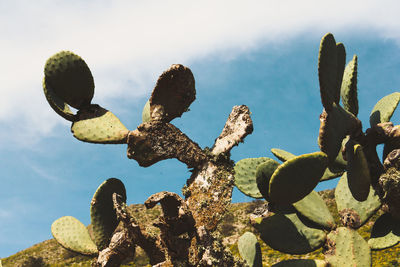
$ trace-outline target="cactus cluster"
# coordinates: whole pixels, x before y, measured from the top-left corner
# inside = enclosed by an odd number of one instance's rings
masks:
[[[99,186],[94,195],[91,202],[90,215],[91,213],[91,224],[92,234],[90,234],[87,228],[77,219],[71,216],[65,216],[54,221],[51,227],[51,231],[57,242],[65,248],[85,255],[95,255],[100,251],[107,247],[115,230],[118,225],[119,221],[116,214],[113,203],[113,194],[115,193],[121,196],[123,202],[126,202],[126,191],[122,182],[118,179],[114,178],[110,178],[105,181]]]
[[[397,140],[396,129],[389,121],[400,100],[400,93],[396,92],[381,99],[372,110],[370,117],[370,129],[363,133],[360,121],[357,117],[359,107],[357,96],[357,55],[345,66],[346,56],[344,45],[336,42],[332,34],[328,33],[321,40],[318,62],[318,67],[321,101],[324,109],[320,117],[321,122],[318,142],[321,152],[296,156],[279,148],[270,150],[282,163],[278,165],[258,162],[251,158],[238,161],[235,168],[241,171],[235,174],[235,185],[245,194],[252,197],[259,195],[253,189],[257,186],[259,193],[268,201],[268,212],[252,219],[255,228],[264,242],[272,248],[288,254],[306,254],[323,246],[326,260],[290,260],[279,263],[273,266],[371,266],[371,251],[387,248],[398,244],[400,240],[400,219],[398,213],[400,186],[400,176],[397,168],[400,144]],[[334,193],[341,222],[335,222],[326,205],[318,193],[312,190],[320,182],[341,176]],[[368,242],[361,237],[356,230],[368,221],[383,205],[386,211],[374,224],[370,238]],[[376,144],[385,143],[383,156],[384,166],[379,160],[376,150]],[[254,168],[247,170],[249,179],[243,179],[242,162],[251,162]],[[263,162],[276,162],[272,159],[263,158]],[[244,259],[249,256],[238,250]],[[254,247],[253,240],[248,242],[248,246]],[[257,173],[255,181],[250,174]]]

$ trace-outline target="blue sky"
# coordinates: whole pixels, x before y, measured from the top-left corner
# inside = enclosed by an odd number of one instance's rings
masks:
[[[0,197],[0,257],[5,257],[52,237],[49,229],[52,222],[61,216],[72,215],[86,224],[90,223],[89,207],[91,198],[98,185],[107,178],[116,177],[123,181],[127,189],[128,203],[143,203],[151,194],[165,190],[179,193],[189,175],[186,166],[176,160],[164,161],[143,169],[134,161],[126,158],[126,145],[97,145],[82,143],[72,137],[69,123],[52,111],[43,96],[41,84],[45,60],[59,50],[70,50],[83,57],[91,69],[95,80],[96,90],[93,101],[112,111],[131,131],[140,124],[142,107],[147,100],[158,76],[173,63],[180,63],[190,67],[196,79],[197,99],[190,107],[191,111],[172,122],[202,147],[211,146],[221,130],[233,106],[243,104],[250,106],[255,132],[231,152],[235,161],[248,157],[272,156],[270,148],[281,148],[296,154],[318,151],[317,140],[321,110],[317,71],[318,48],[321,36],[332,31],[337,41],[345,44],[348,62],[355,53],[359,58],[359,86],[360,118],[363,122],[364,131],[368,126],[369,113],[376,101],[400,88],[400,21],[397,13],[400,6],[394,1],[336,1],[334,6],[325,5],[322,1],[258,1],[199,1],[195,2],[167,1],[160,2],[150,1],[5,1],[0,2],[0,169],[1,192]],[[235,190],[233,200],[237,202],[251,200]],[[320,185],[318,189],[332,188],[336,184],[332,181]],[[399,116],[395,114],[392,121],[397,122]]]

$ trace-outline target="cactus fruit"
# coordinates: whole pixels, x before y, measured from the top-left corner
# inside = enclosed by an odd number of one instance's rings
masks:
[[[272,161],[272,159],[265,157],[258,158],[249,158],[243,159],[237,162],[234,167],[235,175],[235,185],[240,191],[249,196],[255,198],[262,198],[262,195],[259,190],[257,186],[256,177],[256,171],[258,166],[262,163],[268,161]]]
[[[120,121],[113,113],[104,109],[97,105],[93,105],[88,109],[78,112],[80,119],[76,121],[72,124],[71,130],[75,138],[81,141],[92,143],[113,144],[121,144],[126,143],[127,137],[129,131]]]
[[[45,65],[45,78],[44,82],[47,88],[51,88],[55,94],[69,105],[77,109],[81,109],[81,108],[89,105],[93,97],[94,91],[94,83],[92,75],[87,65],[83,59],[71,52],[67,51],[63,51],[54,55],[48,59]]]
[[[347,174],[345,173],[339,181],[335,190],[335,199],[337,204],[337,208],[340,216],[342,217],[342,221],[346,219],[345,225],[349,224],[353,229],[356,229],[363,225],[376,211],[380,208],[381,204],[380,200],[374,189],[371,186],[367,199],[364,201],[359,201],[354,198],[349,188],[348,183]]]
[[[309,220],[326,229],[329,230],[333,229],[335,226],[335,222],[329,210],[324,201],[321,197],[316,191],[312,191],[312,192],[301,200],[292,204],[298,212]]]
[[[92,222],[94,240],[99,250],[101,250],[107,247],[110,241],[111,237],[119,222],[117,218],[113,203],[112,194],[116,193],[123,197],[122,198],[123,202],[127,201],[126,200],[126,192],[124,184],[118,179],[114,178],[110,178],[105,181],[99,186],[92,199],[91,204],[90,212],[91,216],[91,224]]]
[[[395,92],[393,93],[388,95],[379,100],[374,107],[371,112],[369,120],[370,120],[370,126],[372,127],[379,123],[388,122],[389,122],[393,114],[399,103],[400,99],[400,94],[399,92]]]
[[[329,264],[325,261],[321,260],[303,259],[292,259],[294,260],[290,260],[282,261],[271,266],[272,267],[329,267]]]
[[[395,245],[400,242],[400,229],[399,222],[392,217],[389,213],[385,213],[380,216],[375,222],[372,228],[371,237],[368,241],[369,246],[373,250],[379,250],[391,247]]]
[[[246,262],[250,267],[262,267],[262,258],[260,245],[257,240],[256,236],[252,233],[250,232],[246,232],[239,238],[238,243],[238,248],[240,255]]]
[[[357,85],[357,57],[358,56],[354,55],[352,60],[348,64],[345,69],[343,80],[341,87],[341,95],[343,107],[345,110],[351,113],[355,116],[357,116],[359,107],[358,108]]]
[[[367,199],[370,190],[371,180],[370,173],[366,157],[360,144],[353,145],[350,141],[346,148],[346,155],[348,162],[348,168],[347,173],[348,185],[351,192],[354,198],[359,201],[363,201]]]
[[[90,237],[86,227],[78,220],[71,216],[64,216],[54,221],[51,227],[51,231],[53,235],[57,242],[67,249],[86,255],[93,255],[98,253],[98,250],[95,244]]]
[[[269,200],[268,189],[269,191],[269,183],[272,176],[274,172],[278,167],[280,164],[274,160],[272,159],[267,159],[266,161],[258,165],[257,169],[256,170],[256,177],[257,187],[262,196],[267,200]]]
[[[277,213],[268,217],[256,219],[254,226],[259,233],[262,240],[273,249],[290,254],[303,254],[311,252],[321,247],[324,243],[326,239],[326,235],[324,231],[319,229],[308,226],[308,222],[304,221],[304,222],[298,217],[293,207],[292,210],[288,210],[285,214],[281,213]]]
[[[190,69],[180,64],[174,64],[167,70],[161,74],[158,80],[150,98],[150,114],[152,119],[161,120],[165,122],[168,122],[177,117],[180,117],[183,113],[187,111],[190,105],[195,99],[196,94],[194,77]]]
[[[270,179],[269,190],[268,194],[271,201],[272,202],[282,205],[289,204],[299,201],[311,192],[319,182],[327,167],[328,163],[328,159],[326,154],[322,152],[314,152],[316,153],[305,154],[291,159],[285,162],[277,168]]]
[[[326,258],[330,265],[328,266],[337,267],[362,267],[371,266],[371,251],[366,241],[354,230],[347,228],[343,227],[339,227],[336,231],[332,232],[328,235],[328,244],[334,244],[334,247],[330,247],[332,248],[326,252]]]

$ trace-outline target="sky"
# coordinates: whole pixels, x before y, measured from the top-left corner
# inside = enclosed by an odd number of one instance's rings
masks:
[[[106,179],[113,177],[121,179],[126,186],[128,204],[142,203],[152,194],[165,190],[181,194],[181,189],[190,175],[185,165],[174,159],[163,161],[145,169],[126,157],[126,145],[104,145],[83,143],[75,139],[70,132],[70,123],[56,114],[47,103],[42,90],[43,69],[47,58],[62,50],[69,50],[81,56],[91,69],[96,87],[93,101],[114,113],[128,129],[133,130],[141,123],[142,108],[149,97],[159,75],[172,64],[183,64],[191,69],[196,81],[197,99],[183,116],[171,122],[202,147],[211,146],[220,133],[233,106],[244,104],[251,109],[255,132],[246,138],[245,142],[232,150],[233,161],[251,157],[273,157],[270,148],[280,148],[296,154],[312,153],[319,150],[317,143],[321,106],[317,70],[318,50],[321,37],[328,32],[333,33],[337,41],[345,44],[348,62],[355,53],[358,57],[358,91],[360,107],[359,117],[363,123],[363,130],[367,129],[370,112],[378,99],[400,89],[400,22],[398,15],[399,1],[335,1],[335,5],[324,1],[151,1],[59,1],[0,0],[0,180],[2,189],[0,195],[0,257],[6,257],[40,242],[51,238],[50,226],[54,220],[67,215],[74,216],[85,224],[90,224],[90,201],[97,187]],[[234,189],[233,202],[240,202],[253,200]],[[319,184],[317,191],[335,187],[336,180]],[[395,114],[392,119],[395,124],[400,116]]]

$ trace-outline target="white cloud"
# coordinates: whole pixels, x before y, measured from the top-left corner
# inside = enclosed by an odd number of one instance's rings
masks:
[[[96,102],[104,104],[107,100],[123,97],[143,96],[151,89],[158,75],[172,63],[189,63],[194,60],[211,55],[229,58],[260,45],[277,44],[303,34],[320,35],[330,30],[335,33],[364,30],[375,33],[377,37],[400,39],[400,21],[397,13],[400,6],[397,1],[337,1],[329,6],[327,1],[154,1],[23,1],[0,1],[0,124],[9,130],[6,134],[17,138],[49,134],[56,123],[62,121],[49,108],[41,91],[41,83],[44,63],[49,56],[61,50],[71,50],[83,57],[91,68],[95,78],[96,88]]]

